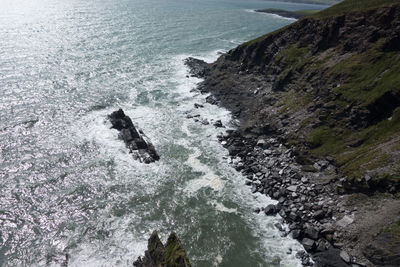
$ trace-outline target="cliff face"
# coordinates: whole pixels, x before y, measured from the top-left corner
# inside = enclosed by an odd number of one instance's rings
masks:
[[[219,104],[231,110],[241,123],[239,132],[226,141],[230,155],[244,157],[247,163],[254,162],[255,147],[262,147],[271,135],[287,145],[295,153],[296,162],[304,166],[304,170],[316,172],[321,161],[333,163],[337,168],[327,176],[323,172],[313,175],[324,182],[318,184],[318,195],[324,198],[324,192],[336,201],[326,209],[339,210],[328,218],[337,225],[342,225],[337,236],[338,244],[333,243],[333,247],[342,247],[360,257],[368,257],[368,266],[383,265],[397,267],[400,263],[400,223],[400,76],[400,2],[392,0],[346,0],[341,3],[312,16],[306,17],[284,28],[241,45],[222,56],[203,70],[201,64],[196,61],[197,73],[204,76],[205,80],[199,87],[200,91],[212,93],[207,98],[208,103]],[[254,184],[254,191],[261,190],[281,200],[281,193],[276,191],[286,183],[287,177],[269,175],[271,168],[263,161],[269,149],[259,152],[261,158],[257,166],[258,173],[265,169],[265,178],[261,180],[261,187]],[[290,222],[290,207],[296,204],[298,208],[306,208],[307,201],[299,200],[289,195],[289,201],[282,199],[282,216]],[[318,228],[324,226],[320,219],[307,219],[301,218]],[[348,216],[341,214],[339,203],[349,210]],[[298,217],[293,216],[291,226],[298,227]],[[253,175],[249,170],[255,163],[243,171],[249,172],[248,179],[253,180]],[[289,184],[300,182],[293,178]],[[240,153],[234,149],[244,147]],[[318,198],[309,197],[310,201]],[[344,217],[340,221],[337,216]],[[347,262],[347,257],[341,257]]]
[[[302,152],[316,157],[333,156],[340,167],[341,173],[349,178],[344,184],[347,189],[370,191],[379,190],[398,190],[400,171],[398,165],[400,158],[400,11],[400,4],[381,1],[385,4],[381,7],[345,13],[344,15],[307,17],[283,29],[244,44],[230,51],[211,66],[211,73],[203,84],[203,90],[210,91],[221,104],[233,109],[234,113],[242,119],[242,128],[260,132],[277,131],[283,133],[288,142],[300,148]]]

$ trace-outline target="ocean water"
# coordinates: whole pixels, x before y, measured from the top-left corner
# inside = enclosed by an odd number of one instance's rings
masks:
[[[0,5],[0,258],[0,266],[59,266],[68,259],[68,266],[129,266],[146,249],[148,236],[156,229],[164,242],[170,231],[177,231],[194,266],[224,266],[228,267],[259,266],[301,266],[294,253],[302,249],[298,242],[282,235],[273,225],[281,219],[251,212],[274,201],[264,196],[252,194],[244,184],[244,178],[226,162],[227,151],[218,144],[216,137],[222,130],[186,119],[186,114],[197,114],[210,121],[221,120],[229,128],[235,125],[228,111],[205,103],[205,96],[193,90],[200,79],[186,78],[187,72],[182,60],[189,56],[196,56],[211,62],[224,52],[245,41],[289,24],[292,20],[272,15],[249,12],[254,9],[270,7],[292,9],[308,9],[315,6],[264,1],[218,0],[1,0]],[[134,161],[105,118],[109,113],[121,107],[153,142],[161,157],[160,161],[147,165]],[[204,109],[194,109],[194,103],[204,104]]]

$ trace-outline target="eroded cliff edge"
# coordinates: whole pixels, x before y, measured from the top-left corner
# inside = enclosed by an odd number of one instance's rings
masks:
[[[400,31],[400,5],[398,1],[384,0],[347,0],[339,4],[312,16],[304,18],[282,29],[246,43],[228,52],[202,71],[205,80],[199,87],[200,91],[213,93],[207,99],[209,103],[219,104],[231,110],[241,123],[238,131],[222,138],[232,157],[240,157],[244,164],[237,166],[249,179],[253,191],[261,190],[275,198],[281,200],[278,209],[291,224],[291,230],[313,252],[327,250],[331,245],[349,252],[367,265],[400,265],[400,199]],[[285,167],[280,174],[261,160],[257,159],[275,151],[276,143],[282,143],[290,149],[290,154],[294,161],[284,158],[288,166],[297,163],[303,168],[289,177],[285,177]],[[331,199],[325,202],[318,198],[318,194],[324,194]],[[328,230],[326,224],[335,225]]]

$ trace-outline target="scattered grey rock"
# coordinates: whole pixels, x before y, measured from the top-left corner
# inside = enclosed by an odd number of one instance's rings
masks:
[[[267,215],[272,215],[276,214],[277,210],[275,205],[271,204],[269,205],[267,205],[264,210],[264,213]]]
[[[301,242],[301,243],[304,247],[306,250],[307,251],[312,251],[315,247],[315,241],[311,239],[307,238],[303,238]]]
[[[354,215],[345,215],[343,218],[336,222],[336,226],[337,225],[343,228],[344,228],[351,224],[352,222],[353,224],[354,219]]]
[[[346,251],[342,250],[340,253],[340,256],[343,260],[344,261],[347,263],[350,263],[351,262],[351,258],[350,257]]]
[[[296,192],[297,190],[297,186],[292,185],[292,186],[287,187],[287,190],[292,192]]]

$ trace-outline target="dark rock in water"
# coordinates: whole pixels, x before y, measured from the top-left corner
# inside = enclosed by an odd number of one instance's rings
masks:
[[[265,214],[268,215],[275,215],[277,212],[276,206],[272,204],[270,204],[266,206],[264,210]]]
[[[223,127],[223,125],[221,121],[222,120],[219,120],[215,121],[213,125],[218,128]]]
[[[188,58],[183,62],[188,66],[190,70],[189,71],[192,77],[203,78],[208,75],[209,69],[209,65],[205,61],[191,57]]]
[[[341,250],[337,249],[331,248],[327,250],[326,251],[317,253],[313,255],[313,259],[315,263],[314,266],[317,267],[345,267],[350,266],[350,265],[343,261],[343,260],[340,255]]]
[[[191,267],[191,265],[184,249],[181,244],[180,240],[173,231],[168,238],[167,242],[164,246],[160,240],[156,231],[154,231],[148,241],[148,250],[145,251],[145,255],[143,257],[139,257],[133,264],[133,266],[140,267]]]
[[[306,251],[310,252],[311,251],[315,248],[315,241],[308,238],[303,238],[303,241],[302,239],[301,243],[306,250]]]
[[[147,164],[155,161],[159,160],[159,156],[156,151],[153,145],[143,133],[137,131],[130,118],[124,114],[123,110],[119,109],[108,116],[113,128],[114,128],[121,132],[119,134],[119,138],[123,140],[128,148],[130,153],[132,153],[134,158],[138,160]]]
[[[218,103],[217,99],[212,95],[210,95],[206,97],[206,102],[210,104],[215,105]]]

